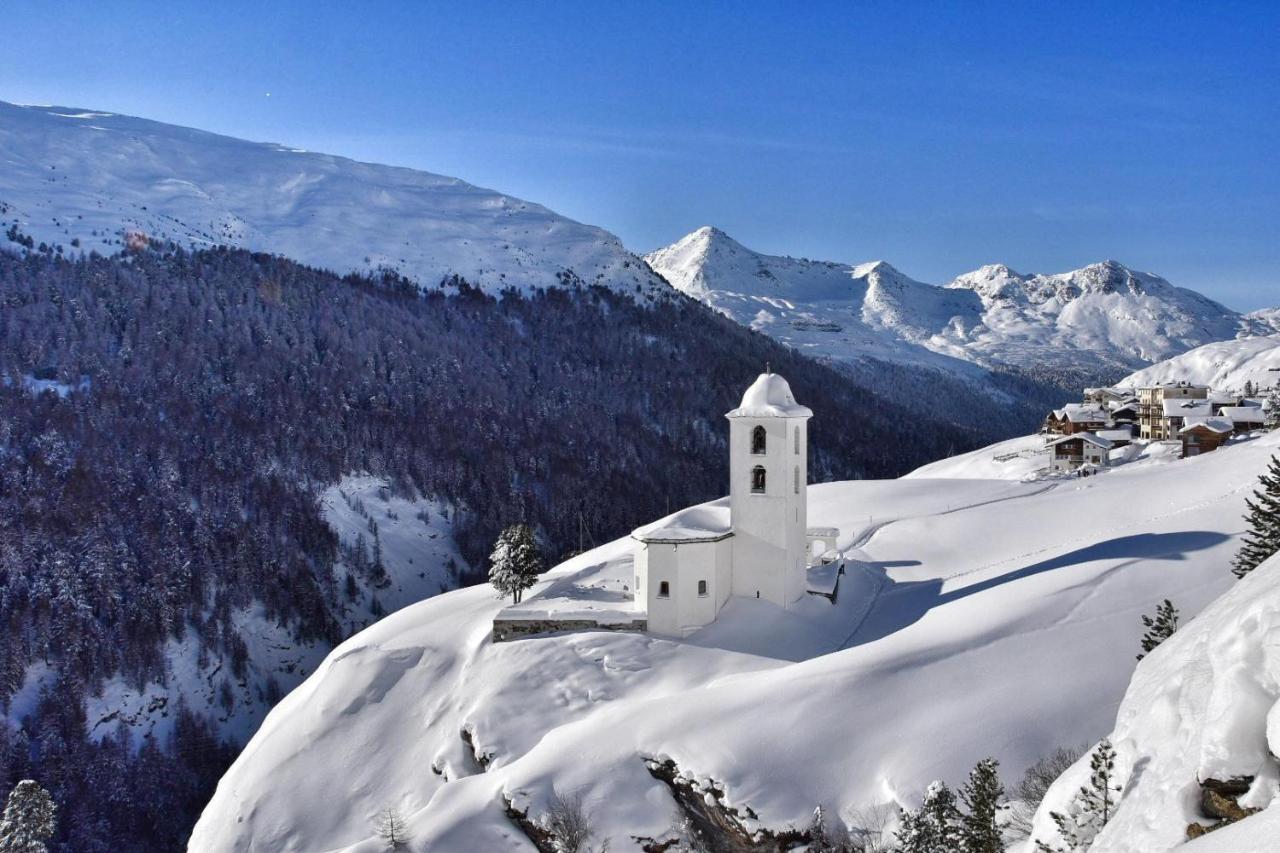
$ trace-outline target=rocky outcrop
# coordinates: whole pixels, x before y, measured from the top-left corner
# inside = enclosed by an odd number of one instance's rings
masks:
[[[1213,824],[1192,823],[1187,826],[1187,838],[1191,840],[1256,813],[1261,810],[1257,808],[1242,807],[1237,799],[1248,792],[1253,782],[1253,777],[1239,777],[1226,780],[1207,779],[1201,782],[1201,795],[1200,806],[1202,814],[1206,817],[1215,820]]]

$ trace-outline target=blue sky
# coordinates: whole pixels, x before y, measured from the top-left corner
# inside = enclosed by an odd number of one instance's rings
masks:
[[[632,250],[647,251],[709,223],[760,251],[854,262],[883,258],[918,279],[939,283],[984,263],[1000,261],[1022,271],[1059,272],[1110,256],[1246,310],[1280,302],[1280,4],[671,3],[310,3],[4,4],[0,100],[98,108],[448,174],[523,197],[616,232]]]

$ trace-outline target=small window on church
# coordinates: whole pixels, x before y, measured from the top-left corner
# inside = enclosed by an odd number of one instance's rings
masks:
[[[698,583],[698,595],[705,597],[708,593],[708,589],[706,580],[699,580]]]
[[[800,492],[800,471],[797,465],[794,470],[794,493],[798,495]]]
[[[798,426],[794,428],[794,454],[799,455],[801,451],[800,448],[800,429]]]
[[[764,493],[766,490],[766,474],[764,466],[757,466],[752,469],[751,488],[752,493]]]
[[[751,453],[755,455],[761,455],[766,453],[766,432],[764,426],[756,426],[752,432]]]
[[[669,583],[666,581],[662,581],[659,585],[658,597],[663,598],[669,597]]]

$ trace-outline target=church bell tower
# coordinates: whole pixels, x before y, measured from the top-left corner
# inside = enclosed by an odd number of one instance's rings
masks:
[[[733,595],[759,598],[787,607],[803,596],[806,585],[807,530],[807,422],[813,411],[797,403],[785,378],[766,371],[746,390],[740,406],[726,414],[730,424],[730,501],[733,559]]]

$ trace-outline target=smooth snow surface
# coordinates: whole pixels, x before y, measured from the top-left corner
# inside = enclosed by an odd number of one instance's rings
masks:
[[[996,756],[1007,780],[1057,745],[1096,741],[1109,730],[1134,668],[1143,615],[1169,596],[1188,618],[1235,583],[1227,570],[1248,492],[1280,438],[1270,435],[1187,460],[1144,459],[1089,479],[1024,483],[987,479],[914,479],[836,483],[810,487],[810,522],[842,529],[838,546],[851,562],[836,604],[812,595],[789,612],[752,599],[731,599],[716,622],[679,643],[640,634],[581,632],[491,644],[491,620],[504,605],[487,586],[458,590],[403,609],[350,639],[275,709],[221,783],[191,838],[192,851],[378,850],[372,823],[378,810],[395,805],[409,818],[412,851],[530,850],[501,811],[504,793],[541,815],[552,791],[581,792],[616,851],[637,848],[631,837],[661,835],[670,825],[674,801],[645,768],[644,756],[669,756],[683,770],[723,785],[731,802],[754,809],[763,828],[805,824],[818,802],[845,814],[874,803],[913,803],[932,779],[960,781],[978,758]],[[555,567],[529,597],[570,579],[590,588],[596,577],[623,576],[635,543],[626,537]]]
[[[1007,365],[1038,369],[1085,369],[1102,376],[1156,362],[1207,342],[1276,331],[1275,314],[1264,312],[1243,316],[1190,290],[1178,288],[1156,275],[1130,270],[1111,260],[1066,273],[1023,275],[1001,265],[986,266],[939,287],[912,280],[885,262],[852,265],[764,255],[751,251],[717,229],[705,226],[669,246],[644,256],[646,261],[676,287],[732,318],[810,354],[844,360],[871,358],[940,368],[968,376],[982,376],[980,367]]]
[[[198,247],[230,245],[274,253],[339,272],[391,269],[427,287],[454,273],[493,293],[509,286],[521,290],[578,281],[603,284],[630,293],[667,291],[661,281],[611,233],[564,218],[544,207],[444,176],[243,140],[127,116],[58,107],[22,106],[0,102],[0,232],[13,223],[37,242],[63,246],[64,252],[118,253],[132,233]]]
[[[1159,853],[1181,847],[1189,823],[1213,823],[1199,812],[1200,781],[1252,777],[1255,782],[1240,804],[1265,810],[1187,847],[1187,851],[1229,851],[1233,853],[1276,851],[1280,813],[1280,669],[1280,557],[1273,557],[1231,588],[1140,663],[1120,707],[1111,738],[1117,752],[1117,773],[1126,784],[1113,819],[1097,838],[1091,853]],[[1037,818],[1037,837],[1053,837],[1047,811],[1061,808],[1087,774],[1087,757],[1053,786]]]
[[[1242,391],[1247,381],[1259,389],[1268,389],[1280,385],[1280,334],[1211,343],[1133,373],[1122,380],[1119,385],[1133,388],[1164,383],[1183,381],[1210,386],[1216,390]]]

